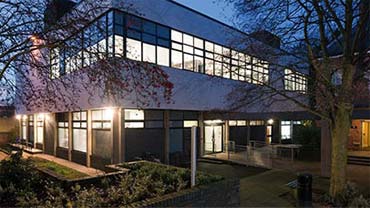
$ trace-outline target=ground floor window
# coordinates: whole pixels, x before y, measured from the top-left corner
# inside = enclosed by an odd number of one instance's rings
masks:
[[[110,129],[112,124],[111,125],[111,121],[113,117],[113,110],[111,109],[105,109],[101,110],[96,110],[92,111],[92,128],[95,129]]]
[[[125,128],[144,128],[144,111],[135,109],[126,109],[124,110],[125,118]]]
[[[57,117],[58,131],[58,147],[67,148],[69,148],[69,134],[68,129],[69,125],[68,120],[68,113],[59,113],[55,116]]]
[[[292,131],[291,121],[281,121],[281,138],[282,140],[286,140],[291,139]]]
[[[36,143],[43,144],[44,138],[44,116],[43,114],[39,114],[37,117],[36,136]]]
[[[72,133],[73,141],[73,150],[79,151],[82,152],[86,152],[87,150],[87,113],[86,111],[83,111],[79,112],[74,112],[72,118],[73,116],[73,128]]]
[[[27,139],[27,116],[23,116],[21,121],[22,133],[22,140],[26,141]]]
[[[34,140],[34,121],[33,117],[34,119],[33,115],[29,115],[31,116],[28,116],[28,138],[29,140],[27,141],[33,144]]]

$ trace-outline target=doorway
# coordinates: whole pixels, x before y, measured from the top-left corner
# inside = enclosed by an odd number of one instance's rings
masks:
[[[362,124],[362,143],[361,141],[362,145],[361,146],[363,149],[370,150],[370,122],[368,121],[363,121]]]
[[[222,129],[222,125],[216,125],[214,126],[205,126],[205,146],[204,146],[206,155],[207,154],[218,153],[223,151],[223,136],[222,138],[223,133]]]

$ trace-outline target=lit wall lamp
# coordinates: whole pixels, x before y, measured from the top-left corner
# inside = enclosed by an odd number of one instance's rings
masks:
[[[112,120],[113,119],[114,109],[112,108],[107,108],[104,112],[104,119]]]
[[[17,115],[14,117],[18,120],[19,120],[23,117],[21,115]]]
[[[272,125],[274,122],[274,120],[272,119],[270,119],[266,122],[270,125]]]

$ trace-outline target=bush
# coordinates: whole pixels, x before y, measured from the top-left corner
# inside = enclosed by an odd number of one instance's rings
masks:
[[[42,178],[39,172],[35,170],[32,162],[21,158],[21,152],[11,156],[9,160],[5,160],[0,163],[0,206],[39,207],[118,207],[125,206],[131,203],[179,191],[190,187],[190,171],[186,169],[172,167],[155,163],[143,162],[121,165],[132,170],[126,174],[120,176],[115,180],[106,180],[102,181],[101,186],[82,187],[78,185],[67,189],[63,189],[61,184]],[[222,177],[210,175],[202,173],[197,173],[197,185],[205,185],[222,179]]]
[[[320,148],[321,138],[321,133],[320,128],[316,127],[312,122],[313,121],[307,121],[302,125],[298,126],[294,126],[293,135],[294,140],[293,138],[294,143],[299,144],[301,144],[303,147]]]
[[[21,199],[31,200],[31,199],[35,198],[36,193],[41,193],[45,181],[43,180],[35,169],[30,161],[22,159],[22,151],[19,151],[15,154],[11,155],[9,159],[3,160],[0,164],[0,206],[14,206],[18,200],[18,198]]]
[[[332,197],[327,194],[325,194],[321,200],[321,202],[334,207],[356,207],[360,208],[365,207],[370,207],[370,199],[368,199],[364,198],[362,194],[361,195],[358,189],[354,183],[347,183],[344,191],[342,194],[335,198]]]

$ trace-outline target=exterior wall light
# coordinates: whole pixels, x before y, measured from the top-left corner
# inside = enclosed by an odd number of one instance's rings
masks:
[[[14,117],[18,120],[19,120],[23,117],[21,115],[17,115]]]
[[[104,118],[111,120],[113,119],[113,116],[114,112],[113,108],[109,108],[105,110],[104,113]]]
[[[45,114],[44,113],[40,113],[39,115],[38,113],[38,120],[44,120],[45,118]]]
[[[274,120],[272,119],[270,119],[266,122],[271,125],[274,123]]]

